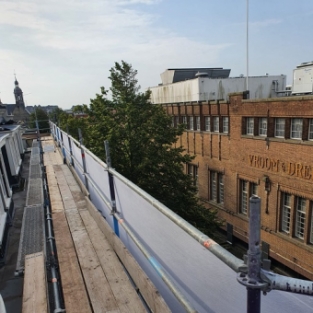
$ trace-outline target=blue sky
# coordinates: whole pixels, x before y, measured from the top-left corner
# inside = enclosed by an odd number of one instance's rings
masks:
[[[24,93],[27,105],[57,105],[64,109],[77,104],[88,103],[103,86],[109,88],[109,70],[116,61],[124,60],[132,64],[138,71],[138,78],[143,90],[160,82],[160,75],[166,68],[181,67],[222,67],[231,69],[231,77],[246,73],[246,0],[195,0],[191,1],[155,0],[0,0],[0,97],[3,103],[13,103],[14,70]],[[287,74],[287,82],[291,83],[293,69],[302,62],[313,61],[313,0],[292,1],[288,0],[249,0],[249,33],[250,75],[279,74]]]

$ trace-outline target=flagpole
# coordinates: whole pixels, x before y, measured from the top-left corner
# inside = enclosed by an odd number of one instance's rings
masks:
[[[249,27],[248,29],[249,21],[249,0],[246,0],[246,89],[248,92],[249,88]]]

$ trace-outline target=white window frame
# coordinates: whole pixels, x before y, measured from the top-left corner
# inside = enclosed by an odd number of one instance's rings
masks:
[[[187,128],[187,116],[182,116],[182,124],[185,124],[185,128]]]
[[[281,220],[281,228],[282,232],[284,232],[288,234],[290,233],[291,221],[291,195],[287,193],[283,192],[285,193],[282,193],[282,210],[281,215],[282,213]]]
[[[310,229],[310,236],[309,241],[312,245],[313,243],[313,206],[311,201],[310,203],[311,215],[311,219],[310,224],[311,222]]]
[[[295,229],[295,237],[300,239],[304,239],[305,232],[306,212],[306,200],[305,198],[299,197],[297,196],[295,200],[296,208],[296,217],[295,224],[296,222]]]
[[[213,131],[215,132],[219,132],[219,118],[220,117],[216,116],[214,117],[213,118]]]
[[[211,121],[210,116],[206,116],[205,119],[205,131],[210,132],[211,132]]]
[[[268,124],[267,122],[267,118],[260,118],[259,121],[259,136],[263,136],[266,137],[267,135],[267,128]]]
[[[246,118],[246,135],[254,135],[254,119],[253,117],[250,117]]]
[[[284,138],[285,136],[285,118],[275,118],[275,137],[280,138]]]
[[[240,212],[241,214],[248,215],[248,188],[249,182],[244,180],[240,180]]]
[[[303,121],[303,119],[301,118],[292,118],[291,121],[291,127],[290,134],[290,138],[300,140],[302,139]]]
[[[217,179],[218,173],[215,171],[210,171],[210,200],[211,200],[215,202],[219,201],[218,200],[218,196],[217,189],[218,177]]]
[[[313,140],[313,119],[310,119],[309,122],[309,131],[308,138],[309,140]]]
[[[175,127],[178,127],[179,123],[179,116],[175,116]]]
[[[201,127],[200,118],[200,116],[196,116],[196,130],[199,131],[200,131]]]
[[[229,117],[223,117],[223,133],[224,133],[228,134],[229,132]]]
[[[189,128],[190,130],[194,130],[194,117],[193,116],[189,116]]]
[[[220,173],[218,173],[218,180],[219,188],[218,192],[219,196],[218,201],[220,203],[224,203],[224,175]]]

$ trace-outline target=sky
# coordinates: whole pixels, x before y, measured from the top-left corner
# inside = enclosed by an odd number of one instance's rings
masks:
[[[90,99],[100,92],[100,86],[110,88],[109,71],[116,62],[123,60],[131,64],[138,72],[138,79],[142,91],[161,82],[160,75],[166,68],[207,67],[221,67],[231,69],[231,77],[246,73],[246,0],[84,0],[0,0],[0,98],[3,103],[14,103],[14,72],[23,91],[26,105],[57,105],[64,110],[78,104],[90,104]],[[292,83],[292,70],[302,62],[313,61],[313,0],[249,0],[249,74],[258,76],[266,74],[287,74],[287,83]]]

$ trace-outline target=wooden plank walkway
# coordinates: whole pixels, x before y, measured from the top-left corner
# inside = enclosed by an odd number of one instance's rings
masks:
[[[23,292],[23,296],[22,313],[47,313],[48,311],[47,291],[46,284],[46,280],[45,263],[43,251],[38,253],[30,254],[25,257],[24,283]]]
[[[55,237],[59,263],[66,312],[96,312],[125,313],[132,312],[136,313],[147,312],[144,306],[111,245],[93,217],[90,213],[85,197],[67,165],[63,165],[63,160],[58,150],[44,153],[44,161],[46,168]],[[164,306],[158,310],[153,307],[153,312],[169,312],[164,300],[159,296]],[[53,140],[44,139],[43,145],[53,145]],[[155,294],[159,293],[154,288]]]

